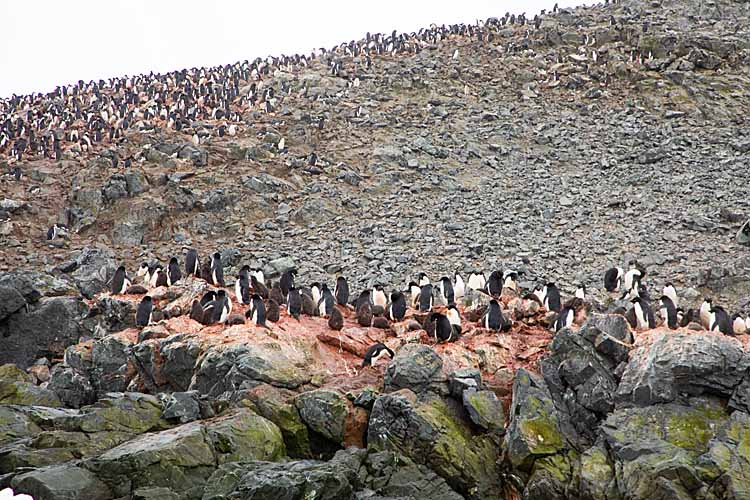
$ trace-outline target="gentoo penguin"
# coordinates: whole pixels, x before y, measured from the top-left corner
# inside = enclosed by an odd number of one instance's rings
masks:
[[[710,316],[709,320],[710,326],[709,331],[717,331],[727,335],[733,335],[733,330],[729,315],[727,313],[721,306],[713,306],[710,310]]]
[[[655,320],[653,312],[649,304],[646,300],[639,296],[635,298],[631,301],[635,317],[636,327],[638,329],[648,329],[655,328]]]
[[[334,295],[336,299],[337,304],[344,306],[348,304],[349,298],[349,289],[347,281],[344,276],[339,276],[336,281],[336,284],[334,288]]]
[[[250,304],[251,297],[250,288],[249,272],[250,268],[245,264],[240,270],[237,278],[235,282],[235,296],[237,301],[245,305]]]
[[[225,323],[232,310],[232,305],[231,301],[227,295],[225,290],[221,289],[216,292],[216,297],[213,303],[212,314],[212,323]]]
[[[372,301],[375,306],[379,306],[385,308],[387,304],[387,297],[384,290],[382,285],[374,285],[372,292]]]
[[[278,302],[272,298],[268,301],[266,312],[266,319],[271,322],[275,323],[280,320],[280,309],[279,302]]]
[[[387,317],[392,321],[396,322],[401,321],[404,319],[407,307],[405,297],[403,293],[396,291],[391,293],[391,302],[387,308]]]
[[[742,318],[740,314],[737,313],[732,316],[731,320],[733,333],[736,335],[744,334],[747,329],[745,319]]]
[[[151,296],[145,295],[137,307],[136,314],[136,326],[143,327],[147,326],[151,323],[153,307],[153,304]]]
[[[116,271],[112,280],[111,287],[111,293],[114,295],[124,294],[131,283],[126,274],[125,266],[119,266]]]
[[[493,331],[506,331],[510,329],[511,323],[506,321],[503,315],[498,300],[492,299],[489,304],[485,313],[481,320],[481,323],[484,328]]]
[[[250,274],[250,284],[253,292],[261,296],[262,300],[267,300],[269,297],[269,293],[268,289],[265,284],[261,282],[255,274]]]
[[[256,293],[250,297],[250,306],[245,313],[245,317],[249,319],[255,326],[266,326],[266,310],[265,305],[261,297]]]
[[[467,285],[468,289],[480,291],[485,289],[486,284],[486,280],[483,272],[479,271],[475,271],[470,273],[468,278]]]
[[[518,281],[518,272],[511,270],[507,270],[503,272],[503,288],[507,288],[516,291],[518,290],[517,279]]]
[[[434,332],[434,338],[437,343],[444,342],[449,342],[457,340],[458,336],[454,331],[454,329],[447,316],[437,312],[432,312],[429,319],[430,323],[435,323]]]
[[[678,305],[678,300],[676,290],[672,283],[667,282],[663,289],[663,294],[671,299],[675,307],[679,306]]]
[[[455,273],[454,278],[453,288],[454,294],[454,299],[459,302],[464,296],[466,287],[464,282],[459,273]]]
[[[326,284],[322,284],[321,297],[318,302],[317,307],[319,316],[330,316],[330,315],[335,307],[336,300],[334,296]]]
[[[382,343],[378,343],[368,348],[361,366],[363,367],[370,366],[374,366],[382,359],[388,357],[392,359],[395,355],[393,351],[386,346],[386,345]]]
[[[604,284],[606,291],[610,292],[610,293],[619,291],[624,274],[624,270],[620,267],[614,267],[607,270],[604,275]]]
[[[343,328],[343,317],[341,313],[338,308],[334,306],[329,317],[328,321],[328,325],[332,330],[339,331]]]
[[[420,287],[422,287],[426,285],[431,283],[429,279],[426,274],[427,273],[421,272],[418,274],[418,278],[417,282]]]
[[[157,265],[151,272],[151,276],[149,285],[153,288],[156,287],[168,286],[168,280],[167,275],[164,271],[161,265]]]
[[[190,248],[187,252],[185,258],[185,263],[186,273],[189,277],[191,275],[196,277],[200,275],[200,265],[198,256],[197,252],[194,248]]]
[[[457,335],[460,335],[462,331],[460,314],[458,310],[455,305],[452,305],[447,308],[446,315],[447,317],[456,332]]]
[[[221,255],[219,252],[215,252],[211,258],[211,281],[214,286],[221,287],[225,287],[223,271],[223,266],[221,260]]]
[[[294,277],[297,273],[296,269],[292,268],[293,269],[286,270],[281,276],[279,283],[283,296],[288,296],[290,290],[294,287]]]
[[[171,257],[168,265],[167,272],[167,282],[169,286],[173,285],[177,282],[182,279],[182,274],[176,257]]]
[[[712,299],[708,298],[704,298],[704,300],[700,307],[700,321],[704,328],[709,329],[711,324],[710,319],[710,311],[713,306]]]
[[[412,281],[408,285],[411,298],[411,307],[418,308],[419,299],[421,292],[421,288],[416,282]]]
[[[501,295],[503,286],[503,276],[502,271],[497,270],[492,272],[487,280],[485,288],[486,288],[486,291],[490,296],[497,297]]]
[[[150,286],[150,267],[148,263],[144,262],[140,266],[137,272],[137,276],[143,278],[143,282],[145,286]]]
[[[455,303],[455,296],[452,281],[447,277],[442,277],[438,283],[438,287],[440,295],[442,300],[446,305],[450,305]]]
[[[299,321],[302,310],[302,297],[299,290],[295,288],[292,284],[289,289],[286,301],[289,314],[293,317]]]
[[[669,296],[665,294],[660,299],[660,315],[664,320],[667,326],[671,329],[676,329],[678,326],[678,320],[677,309],[673,301]]]
[[[419,312],[428,312],[432,310],[433,305],[432,284],[426,284],[421,287],[419,298]]]
[[[559,331],[563,328],[570,328],[573,324],[574,319],[575,315],[575,306],[571,303],[562,308],[558,314],[556,319],[554,323],[554,328],[555,332]]]
[[[544,298],[543,303],[546,309],[550,311],[560,312],[561,308],[562,308],[560,292],[555,283],[551,282],[545,285],[542,292]]]
[[[586,292],[585,285],[581,284],[577,287],[577,288],[574,295],[576,298],[580,298],[581,300],[585,300],[586,296]]]
[[[321,287],[320,283],[316,282],[314,282],[310,285],[310,289],[311,297],[316,307],[321,297]]]

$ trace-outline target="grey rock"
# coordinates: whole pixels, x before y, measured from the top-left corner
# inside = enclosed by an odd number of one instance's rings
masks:
[[[337,443],[343,443],[346,419],[348,412],[348,403],[345,397],[336,391],[320,389],[303,393],[295,399],[295,405],[303,421],[309,428],[327,439]]]
[[[186,423],[200,419],[201,415],[199,401],[197,392],[176,392],[165,396],[163,400],[164,408],[163,416],[166,420],[175,421],[181,423]]]
[[[74,257],[76,266],[71,275],[80,291],[85,297],[91,299],[97,294],[107,289],[107,284],[114,274],[117,267],[114,253],[111,249],[105,248],[96,248],[86,247]]]
[[[64,464],[37,469],[33,471],[20,474],[13,479],[11,484],[16,494],[25,493],[30,495],[37,500],[109,500],[114,497],[108,487],[93,474],[85,469],[74,465]]]
[[[428,346],[416,344],[407,344],[400,349],[389,363],[385,371],[384,386],[386,392],[396,391],[400,389],[407,388],[417,393],[425,392],[435,380],[442,368],[443,363],[441,358]]]
[[[483,390],[479,391],[472,389],[463,391],[463,404],[472,422],[476,425],[485,430],[500,434],[504,433],[505,419],[502,403],[492,391],[488,390]]]
[[[481,372],[477,369],[464,368],[464,369],[456,370],[449,375],[449,390],[451,395],[456,398],[463,398],[464,391],[471,389],[478,390],[482,388]]]
[[[128,196],[133,197],[145,192],[148,191],[149,187],[148,181],[142,172],[135,170],[129,170],[124,175],[126,186]]]
[[[0,323],[12,314],[18,311],[26,305],[26,301],[19,291],[14,288],[4,286],[0,286]]]
[[[127,183],[124,175],[120,174],[116,174],[110,177],[102,189],[102,193],[105,201],[111,203],[121,198],[125,198],[128,194]]]
[[[77,408],[94,403],[96,399],[96,392],[90,380],[87,375],[73,368],[61,364],[54,367],[51,371],[51,376],[48,387],[50,390],[54,391],[66,407]]]

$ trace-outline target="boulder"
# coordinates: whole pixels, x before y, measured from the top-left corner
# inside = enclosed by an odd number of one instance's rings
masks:
[[[743,351],[742,344],[733,338],[718,334],[707,333],[691,334],[679,332],[658,333],[653,342],[637,348],[631,355],[616,394],[618,404],[625,405],[647,406],[660,403],[679,402],[690,396],[698,396],[704,394],[720,395],[729,399],[742,381],[746,371],[750,365],[750,357]]]
[[[443,363],[441,358],[430,347],[420,344],[407,344],[397,351],[395,358],[389,362],[385,372],[384,381],[385,392],[392,392],[407,388],[418,394],[427,390],[436,379],[442,369]]]
[[[13,409],[12,407],[4,405],[0,407],[0,446],[15,440],[23,438],[32,437],[36,435],[41,431],[40,427],[36,425],[30,417],[17,410]]]
[[[463,391],[463,404],[472,422],[479,427],[484,430],[499,434],[504,433],[505,423],[504,411],[502,404],[493,391],[485,390],[478,391],[471,389]]]
[[[86,247],[75,256],[75,269],[71,275],[73,279],[80,291],[86,298],[91,299],[97,294],[107,289],[107,284],[114,274],[117,267],[114,253],[111,249],[96,247],[97,248]]]
[[[449,376],[449,391],[451,395],[456,398],[462,398],[465,391],[470,389],[477,390],[482,389],[482,383],[480,371],[478,369],[470,368],[465,368],[452,372]]]
[[[465,495],[471,493],[471,498],[496,498],[498,472],[495,467],[499,457],[499,447],[486,435],[475,435],[461,416],[461,409],[450,399],[443,400],[438,398],[420,402],[412,391],[405,389],[397,392],[380,396],[377,400],[371,413],[368,429],[368,451],[395,451],[404,455],[416,463],[426,465],[442,477],[452,488]]]
[[[16,493],[25,493],[30,495],[36,500],[108,500],[113,498],[112,493],[106,485],[93,474],[85,469],[74,465],[65,464],[47,467],[17,475],[11,483]]]
[[[132,342],[126,337],[122,335],[110,335],[93,343],[91,354],[91,361],[90,378],[99,395],[109,392],[122,392],[127,388],[130,377],[128,369],[128,349],[132,346]]]
[[[198,393],[193,391],[188,392],[177,392],[166,395],[163,399],[164,409],[162,417],[167,420],[183,424],[200,419],[201,415],[200,408],[200,403],[198,399]]]
[[[14,288],[0,285],[0,323],[12,314],[18,311],[26,305],[26,301],[19,291]]]
[[[277,426],[268,420],[247,409],[240,409],[233,413],[205,424],[207,435],[220,464],[230,462],[242,460],[253,460],[276,461],[285,456],[285,448],[281,433]]]
[[[19,292],[28,303],[31,304],[38,302],[40,298],[57,296],[72,295],[77,293],[77,287],[63,276],[54,276],[49,273],[25,269],[21,271],[13,271],[4,273],[0,273],[0,286],[12,288]]]
[[[50,381],[47,388],[54,391],[66,407],[77,408],[91,404],[96,401],[96,392],[88,376],[73,368],[68,367],[63,364],[59,364],[52,369]]]
[[[339,444],[343,443],[345,427],[349,403],[345,397],[336,391],[323,389],[301,393],[295,400],[295,405],[303,422],[313,431],[321,435],[326,439]]]
[[[60,400],[54,392],[50,390],[33,384],[31,376],[12,364],[7,364],[0,367],[0,405],[37,405],[55,407],[61,406]]]

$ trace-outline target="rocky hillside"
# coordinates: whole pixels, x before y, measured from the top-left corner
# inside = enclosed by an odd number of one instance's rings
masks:
[[[59,159],[27,154],[20,161],[1,146],[0,217],[0,486],[46,499],[327,499],[572,499],[749,499],[750,486],[750,335],[723,336],[694,323],[675,329],[632,330],[601,287],[603,269],[635,259],[647,270],[645,285],[657,293],[670,280],[688,309],[708,294],[732,312],[747,310],[750,300],[750,254],[736,233],[750,214],[750,132],[750,2],[629,1],[546,13],[536,22],[490,21],[477,33],[452,33],[415,51],[351,57],[345,50],[240,82],[246,94],[253,82],[276,91],[273,108],[247,107],[228,134],[217,133],[225,119],[195,119],[179,131],[158,120],[131,127],[116,141],[66,145]],[[347,275],[353,294],[374,283],[400,288],[421,270],[434,278],[472,269],[518,269],[523,290],[542,280],[560,283],[565,298],[581,283],[589,288],[572,326],[550,333],[551,314],[525,293],[505,289],[499,300],[511,331],[496,334],[476,322],[489,297],[473,292],[460,306],[463,333],[456,342],[436,344],[423,315],[410,308],[404,321],[363,328],[345,306],[343,330],[330,330],[326,319],[305,315],[297,322],[282,308],[280,321],[269,327],[202,325],[187,316],[193,301],[212,287],[202,279],[186,277],[174,286],[148,288],[156,306],[153,325],[137,329],[134,312],[143,294],[111,295],[107,290],[118,264],[125,264],[131,277],[141,261],[181,260],[187,246],[220,254],[229,285],[243,264],[262,268],[269,279],[294,266],[303,285]],[[367,348],[378,341],[396,353],[373,368],[361,366]],[[70,227],[65,235],[46,241],[46,230],[56,221]],[[236,312],[245,312],[229,286]]]

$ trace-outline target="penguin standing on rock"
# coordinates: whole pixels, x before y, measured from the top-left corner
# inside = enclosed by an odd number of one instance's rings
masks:
[[[387,304],[387,297],[384,290],[382,285],[374,285],[372,292],[372,298],[374,306],[379,306],[385,308]]]
[[[235,296],[238,302],[245,305],[250,304],[251,297],[250,288],[250,283],[249,274],[250,270],[249,266],[245,265],[240,270],[237,278],[235,282]]]
[[[257,293],[250,296],[250,306],[244,316],[249,319],[254,325],[259,326],[266,327],[266,310],[265,305],[261,297]]]
[[[711,314],[710,312],[713,306],[712,299],[707,297],[706,297],[700,307],[699,313],[700,321],[704,328],[710,329],[711,323]]]
[[[455,294],[452,282],[448,277],[442,277],[438,283],[438,287],[440,295],[442,300],[445,304],[450,305],[455,303]]]
[[[269,293],[268,289],[263,282],[259,281],[259,280],[256,274],[250,274],[250,284],[253,292],[258,294],[263,300],[267,300],[269,297]]]
[[[510,331],[511,323],[506,321],[504,317],[500,306],[497,300],[493,299],[490,302],[484,315],[481,319],[481,323],[484,328],[491,331]]]
[[[470,273],[467,281],[467,288],[473,290],[479,291],[485,289],[486,284],[486,280],[483,272],[479,271],[475,271]]]
[[[119,266],[116,271],[112,280],[111,287],[111,293],[114,295],[124,294],[129,286],[131,285],[130,281],[126,275],[126,271],[124,266]]]
[[[640,329],[650,329],[655,328],[655,317],[650,305],[645,299],[639,296],[633,299],[631,302],[633,304],[632,308],[635,319],[635,328]]]
[[[490,296],[494,297],[498,297],[501,295],[503,286],[503,278],[502,271],[497,270],[492,272],[487,280],[486,285],[486,291]]]
[[[149,325],[152,320],[153,302],[151,296],[145,295],[137,307],[136,312],[136,326],[140,327],[144,327]]]
[[[216,292],[216,297],[213,303],[212,318],[212,323],[225,323],[232,311],[232,304],[227,295],[225,290],[221,289]]]
[[[411,306],[418,309],[419,299],[421,292],[421,288],[415,281],[411,281],[408,286],[409,291],[411,300]]]
[[[372,321],[373,315],[370,300],[370,290],[364,290],[357,299],[355,309],[355,313],[359,326],[368,327],[372,325]]]
[[[386,346],[385,344],[381,343],[377,343],[369,348],[366,352],[363,362],[361,366],[363,367],[370,366],[374,366],[382,359],[387,357],[392,359],[395,355],[393,351]]]
[[[459,273],[455,273],[453,286],[454,296],[455,301],[459,301],[465,296],[465,292],[466,286],[462,278]]]
[[[624,270],[620,267],[615,267],[608,269],[605,273],[604,278],[604,282],[605,290],[610,293],[619,291],[621,287],[622,280],[624,275]]]
[[[185,262],[186,274],[189,276],[199,276],[200,272],[200,265],[198,255],[196,250],[192,248],[187,251],[185,258]]]
[[[710,331],[717,331],[727,335],[732,335],[733,333],[732,327],[728,313],[720,306],[714,306],[709,310],[710,317],[709,321],[710,327]]]
[[[168,278],[161,265],[157,264],[151,272],[150,276],[150,287],[157,287],[168,286]]]
[[[625,273],[624,278],[624,283],[626,291],[630,291],[639,286],[640,282],[645,275],[645,272],[637,267],[634,261],[631,264],[631,268]]]
[[[554,323],[554,328],[555,332],[557,332],[564,328],[568,328],[572,327],[574,321],[575,313],[575,307],[571,304],[566,304],[566,306],[562,308],[557,317]]]
[[[223,266],[221,260],[221,255],[219,252],[215,252],[211,258],[211,282],[214,286],[221,287],[225,287],[223,271]]]
[[[511,270],[507,270],[503,272],[503,287],[514,291],[518,291],[518,272]]]
[[[671,297],[665,294],[660,299],[660,314],[669,328],[672,329],[676,329],[678,326],[678,320],[677,309]]]
[[[167,282],[170,287],[182,279],[182,274],[176,257],[172,257],[169,262],[167,270]]]
[[[543,303],[546,309],[550,311],[560,312],[562,306],[560,292],[555,283],[550,282],[545,285],[542,292],[543,297]]]
[[[302,311],[302,298],[299,290],[292,285],[288,290],[287,301],[287,306],[289,314],[293,317],[298,321],[300,321],[300,315]]]
[[[453,327],[455,332],[456,336],[460,335],[462,333],[461,320],[460,314],[458,310],[454,304],[448,307],[446,312],[446,316]]]
[[[336,284],[334,288],[334,295],[336,299],[337,304],[343,306],[347,305],[349,298],[349,289],[348,284],[345,277],[339,276],[336,281]]]
[[[143,283],[146,287],[150,285],[150,267],[147,262],[143,262],[139,267],[137,272],[137,276],[143,278]]]
[[[294,288],[294,277],[297,273],[297,269],[289,269],[282,274],[279,281],[279,285],[284,296],[287,296],[292,288]]]
[[[403,293],[396,291],[391,294],[391,301],[387,308],[386,312],[387,316],[391,321],[398,322],[404,319],[407,307],[405,298]]]
[[[336,299],[326,284],[322,284],[321,297],[319,300],[317,305],[318,309],[318,314],[325,317],[330,316],[335,308]]]
[[[432,312],[428,320],[432,323],[435,323],[434,331],[434,335],[436,343],[447,342],[451,342],[457,340],[458,336],[447,316],[437,312]]]
[[[586,297],[586,290],[585,285],[581,284],[577,287],[577,288],[575,292],[574,297],[579,298],[584,301]]]
[[[431,284],[422,285],[419,298],[419,312],[428,312],[432,310],[433,304],[433,297],[432,292],[433,288]]]
[[[421,288],[422,287],[431,283],[429,279],[426,274],[427,273],[421,272],[418,275],[418,284]]]

